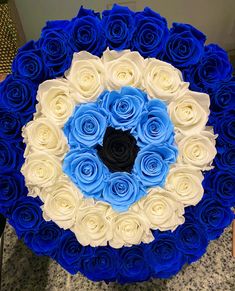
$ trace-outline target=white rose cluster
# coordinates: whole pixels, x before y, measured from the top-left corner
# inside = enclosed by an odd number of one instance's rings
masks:
[[[203,194],[202,182],[203,178],[202,171],[212,169],[212,162],[216,154],[215,139],[212,128],[206,127],[209,113],[210,100],[207,94],[189,91],[189,83],[184,82],[181,72],[168,63],[152,58],[144,59],[139,53],[126,50],[117,52],[107,49],[101,58],[84,51],[75,54],[70,68],[63,78],[46,81],[39,86],[37,97],[38,104],[33,119],[23,128],[22,133],[26,145],[25,156],[25,162],[21,170],[24,176],[30,195],[34,197],[39,196],[43,203],[42,207],[44,219],[54,221],[60,228],[72,230],[82,245],[103,246],[109,244],[115,248],[151,242],[154,238],[150,229],[164,231],[169,230],[174,231],[179,225],[184,223],[184,207],[197,204],[202,198]],[[164,188],[150,188],[147,195],[130,207],[128,211],[120,213],[113,210],[109,204],[84,198],[81,192],[63,172],[62,167],[63,160],[69,149],[68,142],[63,132],[63,126],[73,113],[75,106],[81,103],[94,102],[104,90],[118,90],[124,86],[131,86],[144,90],[151,99],[158,98],[165,102],[168,107],[168,113],[174,125],[176,134],[175,139],[179,152],[177,161],[170,169]]]

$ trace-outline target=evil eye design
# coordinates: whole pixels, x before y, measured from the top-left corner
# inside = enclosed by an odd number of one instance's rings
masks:
[[[196,261],[205,253],[209,240],[218,238],[234,217],[230,207],[234,206],[233,191],[234,103],[234,82],[231,78],[232,67],[224,50],[216,45],[205,45],[205,35],[190,25],[176,24],[169,30],[165,19],[150,9],[135,13],[124,7],[115,5],[111,10],[104,11],[101,20],[98,12],[81,8],[77,16],[70,21],[48,21],[38,42],[30,41],[20,49],[13,63],[12,72],[0,86],[0,184],[0,212],[6,216],[20,238],[37,254],[51,256],[73,275],[79,271],[91,280],[117,281],[121,283],[144,281],[152,277],[167,278],[177,273],[185,263]]]

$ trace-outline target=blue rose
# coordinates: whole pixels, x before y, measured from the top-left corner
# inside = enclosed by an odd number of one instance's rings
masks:
[[[76,274],[79,271],[80,267],[80,263],[81,257],[87,255],[89,256],[93,253],[89,252],[89,251],[93,250],[89,247],[83,247],[77,240],[74,234],[69,230],[65,231],[64,231],[58,246],[59,251],[60,250],[57,254],[57,260],[62,266],[64,268],[69,272],[72,274]]]
[[[42,56],[44,61],[44,65],[48,68],[49,76],[53,78],[60,76],[63,76],[64,72],[70,67],[72,59],[72,55],[73,51],[69,44],[68,37],[68,33],[66,33],[66,26],[61,28],[57,26],[49,25],[43,29],[41,37],[37,44],[38,48],[41,48]]]
[[[147,102],[147,94],[138,89],[130,87],[121,87],[123,88],[119,91],[104,92],[100,97],[99,102],[101,103],[101,107],[107,111],[109,118],[110,125],[117,129],[127,130],[130,129],[137,124],[138,121],[146,102]]]
[[[14,204],[17,199],[23,196],[27,196],[27,188],[25,187],[25,183],[24,178],[22,174],[17,172],[12,172],[9,174],[1,174],[0,177],[0,213],[4,214],[4,216],[9,217],[9,213],[11,212],[11,208]]]
[[[162,187],[164,185],[166,177],[168,173],[169,169],[169,164],[176,162],[177,151],[176,147],[166,144],[159,145],[154,143],[147,146],[140,150],[135,161],[134,167],[134,171],[144,186],[158,186]]]
[[[203,181],[203,186],[206,192],[212,196],[216,197],[223,205],[233,207],[231,206],[235,206],[235,177],[234,172],[224,171],[220,169],[215,168],[214,170],[209,172],[208,174],[207,172]]]
[[[199,223],[187,221],[184,224],[179,226],[174,233],[176,238],[178,247],[187,258],[187,263],[191,263],[199,259],[206,251],[206,249],[208,245],[208,238],[206,233],[206,229],[201,225]]]
[[[14,75],[19,76],[22,78],[30,79],[32,81],[38,84],[45,80],[47,77],[47,72],[44,65],[43,64],[41,51],[37,48],[34,42],[35,41],[30,41],[18,50],[18,53],[13,62],[12,67],[12,71]]]
[[[159,57],[163,53],[165,49],[165,45],[168,38],[169,32],[167,27],[167,23],[165,18],[161,17],[160,15],[149,8],[145,6],[144,11],[135,13],[135,30],[132,43],[132,49],[137,51],[144,57]]]
[[[24,239],[25,244],[31,249],[38,255],[47,255],[53,257],[55,256],[56,250],[60,241],[60,239],[62,235],[62,231],[54,222],[50,221],[42,221],[42,222],[39,227],[36,231],[33,230],[26,233]]]
[[[215,114],[217,116],[223,116],[227,112],[235,108],[235,84],[234,80],[229,82],[222,82],[220,83],[218,88],[210,95],[210,100],[211,102],[210,107],[211,113]]]
[[[17,141],[22,141],[23,139],[21,135],[21,131],[22,125],[21,118],[19,114],[19,113],[8,111],[6,109],[2,108],[0,108],[0,138],[10,143],[19,142]]]
[[[132,39],[134,27],[134,13],[127,7],[120,6],[114,3],[112,10],[104,10],[102,14],[102,20],[101,24],[104,30],[107,40],[107,44],[110,49],[119,50],[130,48],[130,44]]]
[[[147,106],[147,110],[142,113],[140,120],[137,126],[136,131],[137,144],[141,147],[148,144],[152,143],[159,144],[167,142],[172,143],[174,139],[174,128],[172,123],[167,112],[166,106],[162,101],[158,100],[149,101]]]
[[[177,242],[175,236],[169,231],[166,232],[158,232],[154,235],[156,235],[156,239],[152,242],[145,246],[146,252],[145,251],[146,258],[154,271],[155,272],[154,277],[163,278],[168,278],[176,274],[182,267],[186,261],[186,257],[182,253],[177,247]]]
[[[233,173],[218,171],[217,172],[214,178],[214,188],[216,192],[214,193],[219,200],[220,200],[223,205],[233,207],[235,206],[235,174]]]
[[[66,156],[63,162],[63,170],[85,195],[89,197],[93,196],[97,198],[101,195],[103,189],[106,183],[107,178],[108,170],[104,164],[100,160],[97,155],[95,150],[90,149],[86,149],[80,150],[75,149],[70,151]]]
[[[80,148],[85,147],[90,147],[94,146],[98,144],[102,145],[103,139],[107,125],[107,118],[102,110],[100,110],[94,102],[89,104],[84,104],[77,106],[73,114],[67,122],[64,127],[64,132],[68,139],[69,145],[72,147],[76,147]]]
[[[218,145],[224,146],[229,145],[234,146],[235,144],[235,110],[233,110],[228,112],[227,112],[225,116],[220,118],[214,125],[214,131],[219,134],[218,139],[217,137]]]
[[[20,238],[27,232],[32,230],[37,231],[39,228],[40,224],[42,221],[42,212],[41,207],[40,209],[41,204],[39,200],[28,196],[21,198],[17,200],[12,210],[12,213],[9,222],[15,229],[17,234]]]
[[[1,174],[0,177],[0,186],[1,184],[0,193],[0,212],[6,216],[8,217],[12,207],[17,199],[23,196],[27,196],[27,188],[25,187],[24,176],[21,174],[17,172],[13,172],[9,174]]]
[[[100,247],[94,249],[94,254],[90,257],[83,257],[81,260],[81,272],[88,278],[93,281],[102,281],[102,280],[110,282],[110,281],[114,281],[116,280],[117,268],[119,267],[118,260],[118,254],[117,250],[114,249],[109,247]]]
[[[142,247],[138,245],[139,246],[133,246],[129,248],[125,247],[121,248],[119,253],[120,261],[120,265],[117,276],[118,282],[122,284],[136,282],[136,281],[140,282],[148,280],[150,277],[150,271],[148,263],[148,258],[145,258],[144,253],[144,251]]]
[[[95,13],[91,10],[85,9],[81,7],[77,17],[73,19],[69,27],[70,43],[74,51],[78,52],[84,50],[89,52],[94,55],[100,56],[106,48],[106,40],[105,35],[102,28],[99,13]]]
[[[162,109],[160,110],[167,111],[167,107],[165,103],[159,99],[152,99],[150,100],[149,100],[146,106],[147,111],[150,111],[148,112],[152,111]]]
[[[2,140],[0,142],[0,170],[1,174],[8,173],[14,170],[19,170],[21,167],[24,161],[23,156],[23,150],[20,146],[19,144],[15,144],[6,142]]]
[[[168,41],[166,45],[165,57],[167,61],[171,63],[175,66],[180,68],[184,68],[192,65],[197,64],[204,52],[204,44],[206,40],[206,36],[201,32],[194,27],[188,24],[174,23],[171,29],[170,28],[170,33]]]
[[[235,147],[234,147],[226,146],[228,147],[223,147],[223,151],[217,154],[214,160],[214,162],[217,166],[218,168],[222,170],[232,172],[230,173],[235,173]]]
[[[186,81],[190,82],[190,88],[195,91],[199,91],[211,93],[211,90],[216,90],[221,81],[227,81],[231,79],[233,69],[227,54],[223,49],[216,45],[212,44],[205,47],[205,53],[197,64],[190,69],[184,73]]]
[[[36,95],[36,88],[34,84],[30,80],[19,78],[9,75],[0,86],[0,106],[6,109],[15,113],[19,112],[21,121],[24,123],[32,119],[32,115],[35,111]]]
[[[104,201],[110,203],[113,208],[117,211],[127,211],[129,207],[141,197],[146,194],[146,191],[141,187],[140,183],[133,174],[131,174],[124,172],[116,172],[111,174],[105,187],[103,193],[103,197]]]
[[[219,238],[219,237],[223,232],[225,227],[226,228],[231,223],[234,218],[234,215],[230,208],[223,205],[220,201],[215,199],[211,199],[211,196],[206,196],[194,207],[195,215],[195,219],[197,219],[200,223],[204,224],[207,230],[208,238],[211,240]]]

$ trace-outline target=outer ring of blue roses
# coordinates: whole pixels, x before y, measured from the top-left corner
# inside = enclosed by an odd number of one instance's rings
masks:
[[[162,32],[162,45],[147,53],[144,49],[144,43],[139,40],[133,30],[133,17],[134,13],[125,7],[114,6],[113,10],[103,13],[104,19],[102,23],[105,29],[101,29],[101,23],[98,14],[90,10],[81,9],[78,16],[71,21],[55,21],[49,22],[42,32],[42,36],[38,42],[30,42],[20,49],[13,63],[13,75],[8,77],[1,85],[1,116],[11,121],[14,132],[8,133],[2,126],[1,135],[1,151],[5,153],[4,160],[7,166],[2,168],[1,178],[6,185],[10,185],[14,191],[11,197],[6,201],[3,195],[0,199],[0,211],[5,215],[16,230],[18,236],[24,238],[25,243],[38,254],[48,255],[55,259],[73,275],[79,271],[92,280],[118,281],[122,283],[148,280],[151,277],[167,278],[177,273],[185,263],[190,263],[197,260],[203,255],[210,240],[218,238],[223,231],[225,227],[229,225],[234,217],[230,209],[235,203],[232,197],[225,202],[224,189],[215,192],[211,191],[211,181],[221,176],[221,171],[226,178],[235,177],[230,168],[221,157],[224,152],[228,152],[234,149],[234,134],[226,124],[231,124],[228,117],[235,113],[231,110],[222,106],[216,98],[216,94],[228,83],[231,89],[233,85],[231,78],[231,66],[226,58],[224,51],[215,45],[204,46],[205,36],[190,25],[174,24],[169,34],[164,18],[147,8],[136,16],[139,24],[144,23],[146,14],[151,23]],[[84,50],[100,56],[105,49],[107,44],[113,49],[120,49],[131,48],[138,51],[144,57],[157,57],[171,63],[175,66],[183,70],[186,80],[191,83],[191,88],[211,94],[211,112],[209,122],[220,135],[216,145],[218,154],[215,160],[215,169],[206,174],[204,182],[205,196],[197,206],[186,208],[185,221],[174,233],[154,231],[155,240],[149,244],[142,244],[129,248],[125,247],[116,250],[108,246],[94,248],[81,246],[71,231],[59,229],[53,222],[43,221],[40,207],[42,201],[27,196],[27,190],[20,169],[24,161],[22,138],[19,134],[19,129],[31,119],[36,106],[36,87],[46,79],[61,76],[70,65],[73,51]],[[112,43],[107,19],[114,19],[121,14],[129,23],[128,29],[135,43],[131,46],[131,38],[127,37],[122,46],[116,42]],[[186,43],[194,44],[194,53],[186,67],[179,59],[170,46],[170,40],[177,44],[177,37],[184,39]],[[83,43],[82,35],[78,28],[81,21],[87,24],[94,24],[101,32],[100,36],[94,35],[93,41]],[[13,91],[9,87],[10,82],[22,82],[26,91],[22,93],[25,98],[23,104],[17,104],[10,96]],[[198,75],[203,77],[203,67],[209,63],[213,67],[215,57],[218,61],[219,71],[209,79],[197,78]],[[48,54],[48,41],[54,38],[62,44],[58,49],[60,57]],[[187,243],[184,239],[188,229],[193,234],[201,234],[200,246]],[[44,248],[39,243],[44,236],[45,229],[49,229],[54,239],[48,242]],[[210,220],[212,210],[216,210],[221,215],[220,224],[214,227]],[[31,219],[29,226],[22,224],[18,213],[23,209],[27,218]],[[97,258],[101,258],[108,269],[104,270],[98,266],[93,266]],[[32,62],[30,67],[21,67],[26,57]],[[168,251],[169,256],[165,258],[161,256],[161,249]],[[135,263],[132,267],[128,264],[133,259]],[[72,42],[76,34],[79,41]],[[228,166],[228,174],[222,169]],[[228,119],[222,122],[225,113]],[[190,70],[184,70],[188,65]],[[204,47],[200,51],[200,44]]]

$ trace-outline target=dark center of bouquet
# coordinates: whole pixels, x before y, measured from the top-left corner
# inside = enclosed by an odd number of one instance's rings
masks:
[[[98,145],[96,148],[99,156],[103,163],[108,167],[110,171],[115,172],[121,172],[125,171],[130,173],[133,167],[135,159],[139,150],[139,148],[136,143],[136,139],[130,134],[130,131],[117,130],[111,127],[108,127],[105,133],[103,141],[103,146]]]

